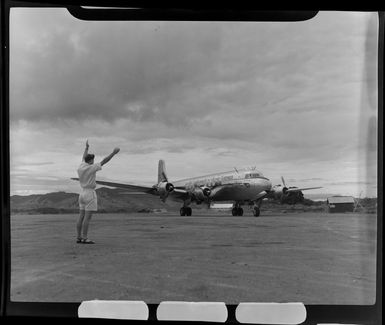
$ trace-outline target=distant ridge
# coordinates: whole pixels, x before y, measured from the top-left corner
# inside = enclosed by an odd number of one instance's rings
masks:
[[[316,194],[310,193],[304,193],[305,198],[315,201],[326,201],[328,197],[330,197],[338,195],[339,194],[327,193],[320,193]]]
[[[164,204],[158,197],[150,195],[137,195],[127,194],[126,190],[101,187],[96,190],[98,197],[98,213],[121,213],[144,212],[155,212],[160,210],[167,212],[178,212],[183,203],[168,200]],[[26,196],[14,195],[10,197],[11,209],[11,214],[69,214],[78,213],[78,194],[60,191],[43,194],[35,194]],[[292,205],[282,204],[276,201],[268,200],[263,202],[262,206],[262,210],[269,211],[326,211],[326,199],[318,199],[309,197],[301,204]],[[362,198],[359,202],[365,211],[372,213],[376,212],[377,199],[373,198]],[[196,205],[194,204],[192,209],[205,209],[207,204]],[[329,197],[334,195],[324,194]]]
[[[158,197],[150,195],[135,195],[127,194],[127,191],[122,189],[113,189],[105,187],[96,189],[98,197],[98,213],[121,213],[144,212],[152,212],[157,210],[178,212],[183,203],[168,200],[164,204]],[[78,213],[78,193],[56,192],[42,194],[36,194],[25,196],[15,195],[11,197],[11,212],[15,214],[69,214]],[[297,204],[297,206],[282,205],[277,202],[271,201],[267,201],[262,204],[262,209],[269,210],[300,210],[303,205]],[[310,200],[306,200],[306,210],[311,210],[313,204],[318,206],[313,208],[320,209],[319,204]],[[194,204],[192,209],[205,209],[207,204],[196,205]]]
[[[98,212],[105,213],[132,212],[148,212],[155,209],[175,210],[180,208],[180,203],[169,201],[162,203],[157,197],[149,195],[131,195],[120,189],[114,189],[103,187],[96,189],[98,197]],[[74,213],[78,213],[78,200],[79,194],[75,193],[58,192],[43,194],[36,194],[25,196],[15,195],[10,197],[11,209],[11,213],[26,214],[47,214]]]

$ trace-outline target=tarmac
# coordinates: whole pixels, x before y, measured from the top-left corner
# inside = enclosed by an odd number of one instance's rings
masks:
[[[89,238],[95,241],[94,245],[77,244],[75,231],[77,215],[11,215],[11,301],[74,302],[97,299],[104,300],[142,300],[149,304],[164,301],[213,301],[235,304],[242,302],[302,302],[306,304],[371,304],[375,303],[376,273],[376,214],[330,214],[321,212],[269,213],[256,218],[249,211],[243,216],[234,217],[228,212],[211,212],[194,210],[192,217],[183,217],[172,213],[150,214],[141,213],[127,214],[95,214],[90,225]]]

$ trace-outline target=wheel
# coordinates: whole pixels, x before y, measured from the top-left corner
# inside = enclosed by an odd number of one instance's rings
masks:
[[[260,215],[260,211],[259,207],[254,207],[253,213],[255,217],[258,217]]]
[[[237,212],[238,212],[236,208],[233,208],[232,210],[232,214],[233,216],[237,216],[238,215]]]
[[[186,210],[186,214],[187,216],[191,216],[192,214],[192,208],[191,207],[187,207]]]
[[[183,207],[181,208],[180,209],[180,216],[185,216],[186,215],[186,211],[184,207]]]
[[[241,208],[238,208],[238,216],[243,216],[243,208],[239,207]]]

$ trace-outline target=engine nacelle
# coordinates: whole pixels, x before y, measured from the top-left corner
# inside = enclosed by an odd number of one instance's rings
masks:
[[[172,183],[166,182],[160,182],[157,187],[157,190],[159,195],[162,200],[165,200],[169,194],[170,193],[174,190],[174,187]]]
[[[289,188],[278,185],[276,186],[274,186],[271,191],[269,191],[268,197],[277,200],[281,200],[288,196],[289,194],[288,189]]]
[[[295,204],[304,201],[304,197],[302,191],[295,191],[293,192],[288,192],[287,195],[284,195],[281,200],[281,203],[291,204]]]
[[[204,196],[209,197],[211,193],[211,189],[208,187],[203,187],[200,189],[202,189]]]
[[[211,192],[210,188],[206,187],[197,187],[193,190],[192,194],[194,198],[197,202],[202,202],[206,200],[210,196]]]
[[[278,186],[274,186],[272,190],[272,192],[273,192],[275,196],[279,196],[286,195],[288,192],[288,188],[286,187]]]

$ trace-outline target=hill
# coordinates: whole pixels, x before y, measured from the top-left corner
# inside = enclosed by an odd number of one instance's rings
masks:
[[[96,190],[98,197],[98,212],[103,213],[119,213],[142,212],[171,211],[178,212],[182,203],[168,200],[164,204],[158,197],[150,195],[132,195],[121,189],[114,189],[103,187]],[[73,213],[78,213],[78,193],[56,192],[44,194],[37,194],[26,196],[13,195],[10,199],[12,214],[50,214]],[[262,208],[265,211],[279,211],[284,213],[308,211],[306,212],[327,211],[327,206],[325,201],[314,201],[307,199],[300,203],[294,205],[282,204],[276,201],[268,199],[263,201]],[[377,202],[377,198],[365,198],[360,200],[360,206],[357,211],[361,212],[376,213]],[[206,209],[206,204],[193,205],[193,209]]]
[[[114,189],[103,187],[96,190],[98,197],[98,211],[102,213],[147,212],[158,209],[173,210],[179,210],[181,203],[169,201],[162,203],[158,197],[147,195],[130,195],[120,189]],[[23,196],[15,195],[10,197],[11,209],[11,213],[26,214],[47,214],[70,213],[78,213],[78,193],[54,192],[52,193]]]

